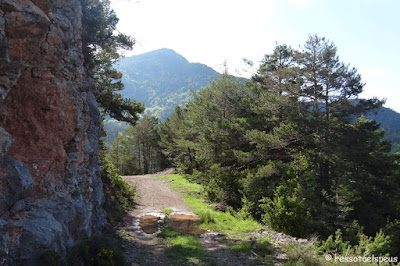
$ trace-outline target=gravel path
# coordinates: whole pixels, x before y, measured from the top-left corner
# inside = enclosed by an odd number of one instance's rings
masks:
[[[140,215],[151,212],[161,212],[162,208],[171,209],[175,212],[184,212],[191,213],[191,209],[181,200],[181,195],[170,187],[168,180],[161,180],[153,177],[171,174],[172,172],[171,170],[167,170],[156,174],[149,175],[133,176],[124,176],[124,181],[125,180],[131,184],[136,185],[137,191],[139,195],[138,200],[138,205],[135,211],[135,215]]]
[[[160,211],[164,208],[171,209],[175,212],[186,214],[192,214],[191,210],[181,199],[181,195],[170,187],[168,181],[159,179],[154,177],[172,174],[172,170],[167,170],[159,173],[154,174],[135,176],[123,176],[123,179],[129,183],[136,186],[138,195],[136,208],[128,213],[125,217],[122,224],[118,228],[119,233],[123,236],[125,249],[124,255],[128,261],[130,261],[132,266],[139,265],[173,265],[165,254],[165,246],[161,244],[159,238],[157,238],[157,233],[151,234],[145,234],[139,226],[140,217],[146,215],[160,216],[163,220],[164,214]]]
[[[165,216],[162,212],[162,209],[172,209],[174,214],[182,214],[193,215],[192,210],[182,200],[182,195],[170,187],[169,181],[156,178],[158,176],[169,175],[173,173],[171,169],[159,173],[150,175],[130,176],[125,176],[122,178],[129,183],[136,186],[139,195],[136,208],[128,213],[121,224],[118,229],[124,239],[125,251],[125,257],[134,265],[173,265],[165,254],[165,247],[157,237],[157,233],[151,234],[145,234],[141,229],[139,225],[140,216],[149,215],[157,216],[164,220]],[[256,262],[257,256],[254,252],[249,254],[240,254],[226,247],[225,242],[232,242],[232,240],[221,236],[216,233],[202,235],[200,239],[201,243],[210,253],[219,262],[223,265],[231,265],[235,266],[246,265],[260,265]],[[288,236],[265,229],[265,230],[253,233],[253,238],[256,239],[262,237],[270,236],[276,244],[294,241],[305,243],[307,240],[293,238]],[[282,265],[287,259],[286,254],[277,246],[273,249],[272,260],[275,265]]]

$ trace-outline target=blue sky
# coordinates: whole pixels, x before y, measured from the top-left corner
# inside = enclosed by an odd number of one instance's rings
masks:
[[[387,98],[385,106],[400,112],[400,83],[397,78],[400,74],[400,1],[390,0],[198,0],[111,0],[111,5],[120,19],[119,30],[136,38],[137,43],[133,51],[126,55],[138,54],[161,48],[170,48],[183,55],[190,61],[206,64],[220,72],[222,63],[226,60],[231,74],[248,75],[256,70],[246,68],[241,59],[247,58],[257,63],[262,59],[263,55],[271,52],[276,42],[297,48],[305,42],[309,34],[316,33],[334,42],[338,49],[340,60],[357,68],[366,84],[362,97],[368,98],[372,97]]]

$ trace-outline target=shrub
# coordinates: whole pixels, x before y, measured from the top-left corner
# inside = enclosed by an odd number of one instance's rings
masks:
[[[315,195],[314,183],[312,173],[309,169],[309,164],[305,157],[299,154],[296,160],[295,159],[283,174],[283,179],[280,183],[274,190],[272,196],[264,196],[260,201],[259,206],[263,213],[262,220],[273,229],[297,237],[306,237],[316,229],[315,222],[316,216],[321,214],[315,211],[315,206],[317,202]],[[278,170],[278,166],[270,167],[269,173],[274,169]]]
[[[121,248],[119,240],[107,234],[100,236],[96,236],[89,239],[86,239],[79,244],[72,248],[67,255],[67,259],[68,265],[73,266],[79,266],[83,265],[88,266],[126,266],[125,261],[121,251]]]
[[[284,264],[287,265],[301,265],[308,266],[319,265],[323,265],[315,249],[311,245],[307,245],[297,244],[293,243],[293,244],[288,245],[284,248],[289,260],[290,261]],[[296,262],[294,263],[291,262]]]
[[[255,203],[254,207],[258,208],[258,203],[261,199],[273,197],[274,191],[276,184],[282,180],[282,177],[287,169],[285,167],[281,162],[268,162],[267,165],[260,166],[256,169],[245,173],[246,175],[239,181],[243,187],[243,195],[251,202]],[[262,211],[258,210],[254,209],[254,211]]]
[[[400,221],[396,219],[396,220],[393,221],[387,224],[383,230],[384,233],[389,236],[391,240],[391,244],[390,253],[392,256],[400,257]]]
[[[268,198],[264,198],[259,202],[261,202],[260,206],[265,213],[262,217],[264,223],[265,223],[275,230],[295,236],[305,236],[308,229],[307,226],[307,210],[304,204],[305,199],[301,198],[301,188],[297,178],[286,181],[286,185],[281,185],[276,188],[273,199]]]
[[[329,236],[327,239],[322,241],[321,244],[316,243],[316,250],[321,254],[342,254],[346,256],[354,255],[357,256],[371,256],[371,255],[384,257],[388,257],[389,255],[391,241],[389,236],[385,236],[382,230],[377,233],[375,237],[368,237],[363,233],[361,228],[357,235],[358,240],[357,244],[352,246],[349,241],[343,241],[342,233],[340,229],[337,230],[335,234],[335,239],[333,239],[333,235]]]
[[[253,218],[252,213],[253,208],[254,210],[254,203],[249,201],[246,197],[245,195],[242,199],[242,206],[234,215],[236,218],[244,220],[247,219],[251,219]]]
[[[376,235],[375,237],[369,237],[361,233],[359,233],[359,243],[355,248],[355,254],[363,256],[371,256],[372,254],[376,256],[387,257],[389,256],[391,241],[389,236],[385,236],[385,235],[381,229]]]
[[[160,211],[166,215],[168,215],[172,213],[173,211],[173,210],[168,208],[164,208]]]
[[[241,202],[240,200],[242,196],[240,192],[241,186],[239,181],[242,177],[242,174],[240,172],[231,170],[226,167],[221,167],[220,164],[215,164],[210,167],[210,169],[203,175],[207,178],[203,178],[204,185],[204,189],[206,193],[208,198],[212,201],[217,202],[223,202],[235,208],[241,207]]]
[[[338,229],[335,234],[335,239],[332,234],[326,240],[322,240],[321,244],[316,243],[316,249],[321,255],[324,254],[350,254],[351,252],[351,246],[349,241],[343,241],[341,229]]]
[[[200,218],[200,222],[205,224],[214,223],[215,223],[215,218],[212,213],[208,210],[201,210],[197,212],[197,213]]]
[[[43,266],[64,266],[65,264],[61,257],[57,252],[53,251],[45,251],[47,252],[43,253],[39,259],[37,264]]]
[[[115,224],[121,221],[125,213],[127,208],[131,208],[134,206],[134,202],[136,194],[136,187],[129,184],[118,175],[117,170],[113,164],[104,156],[104,152],[100,152],[101,167],[102,165],[101,177],[103,184],[103,190],[105,195],[105,199],[104,208],[108,215],[108,220],[111,224]]]

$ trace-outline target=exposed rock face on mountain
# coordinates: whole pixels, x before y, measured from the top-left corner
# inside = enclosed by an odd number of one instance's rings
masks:
[[[90,236],[105,224],[104,212],[101,206],[104,200],[98,160],[98,135],[100,118],[91,83],[84,71],[81,44],[82,25],[80,4],[78,0],[0,0],[0,265],[31,264],[46,250],[52,250],[63,254],[85,235]]]

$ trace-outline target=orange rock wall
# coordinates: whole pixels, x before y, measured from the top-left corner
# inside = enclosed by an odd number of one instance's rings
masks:
[[[82,28],[80,2],[76,0],[0,0],[0,264],[12,265],[32,261],[48,249],[64,254],[67,249],[77,242],[82,235],[90,235],[105,223],[104,214],[101,206],[104,200],[98,160],[98,137],[100,117],[93,93],[93,84],[84,71],[81,43]]]

